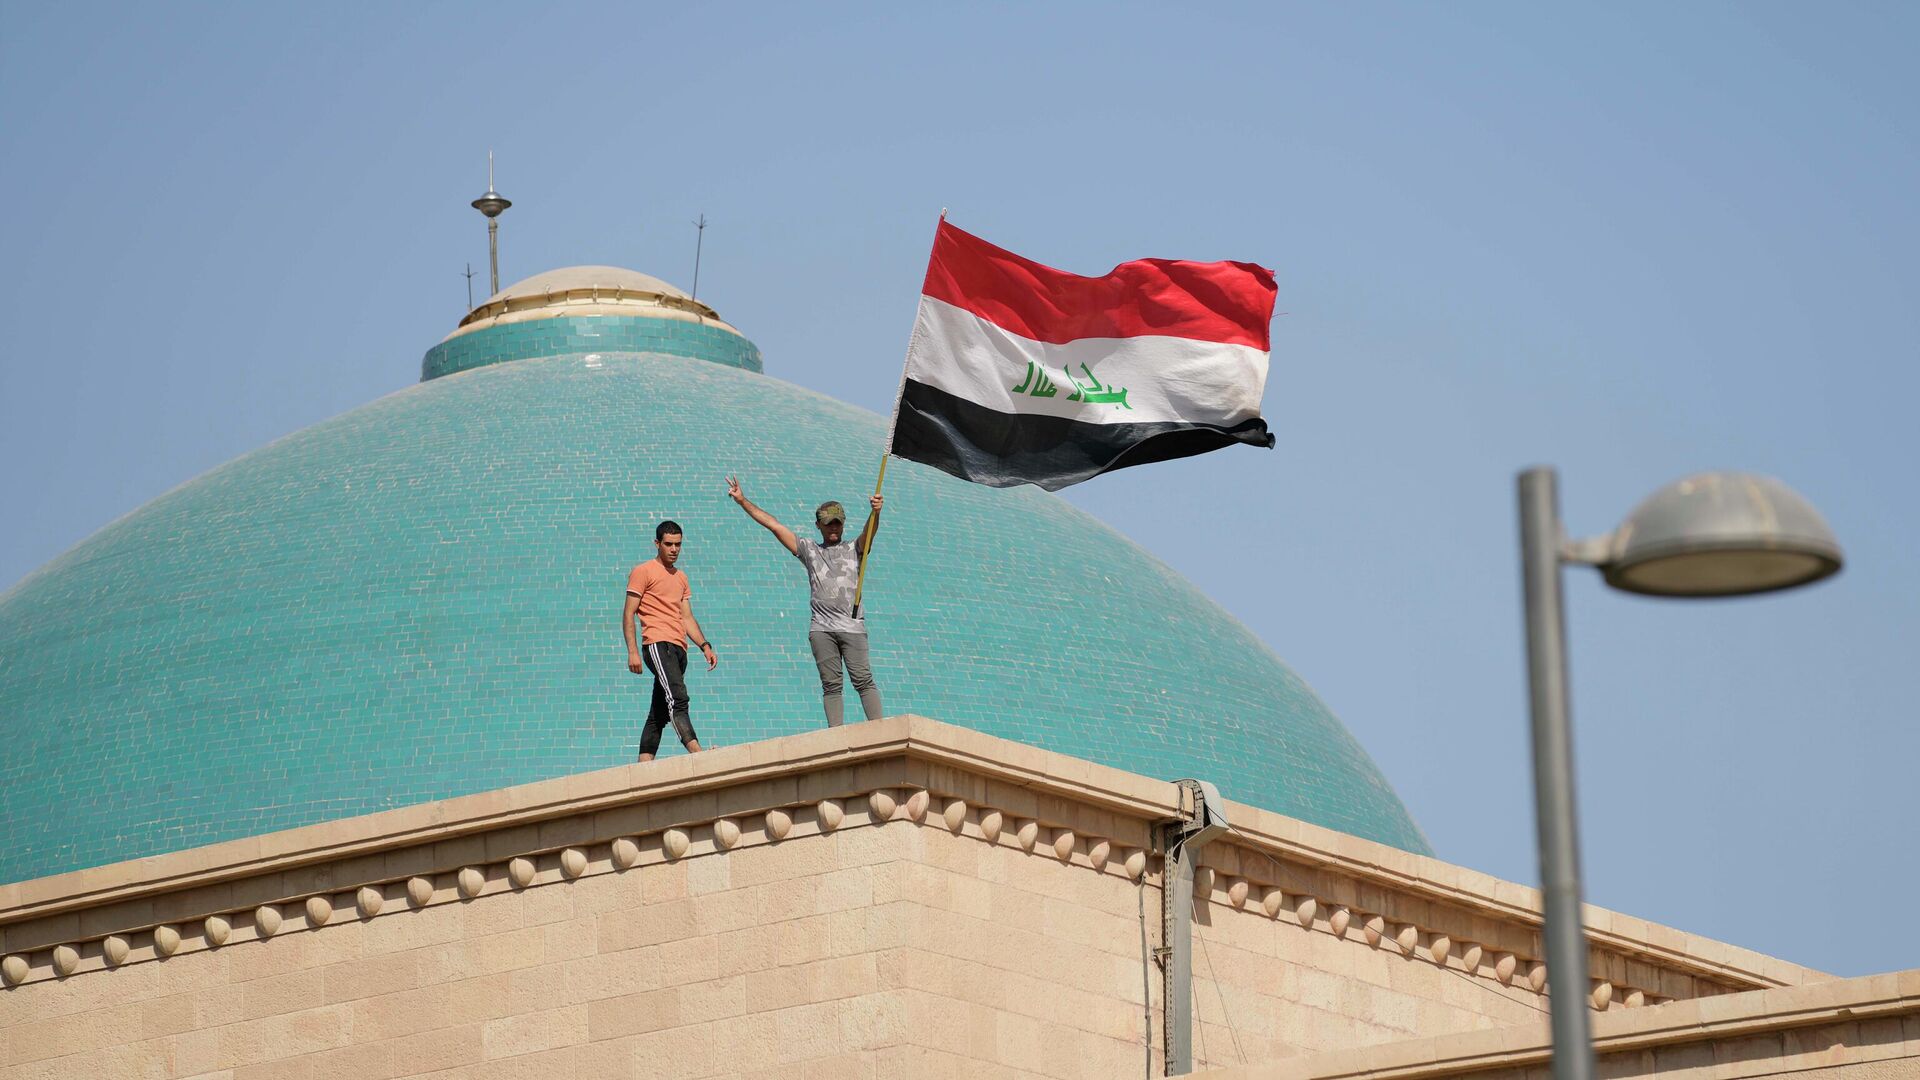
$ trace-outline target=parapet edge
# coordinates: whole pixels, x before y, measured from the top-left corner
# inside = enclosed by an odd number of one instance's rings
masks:
[[[991,798],[1038,822],[1076,822],[1086,835],[1136,844],[1143,871],[1155,824],[1181,815],[1178,785],[910,714],[473,794],[0,886],[0,953],[19,954],[141,932],[184,919],[213,917],[239,900],[318,890],[350,893],[430,869],[456,870],[475,857],[553,855],[583,843],[612,843],[632,832],[681,829],[719,815],[724,791],[727,813],[774,811],[797,800],[807,773],[830,773],[838,797],[906,790],[962,800]],[[1521,958],[1534,957],[1520,972],[1544,983],[1538,890],[1248,805],[1230,804],[1234,833],[1204,850],[1206,898],[1242,907],[1249,895],[1291,899],[1288,912],[1344,936],[1349,924],[1371,940],[1389,932],[1408,937],[1442,966],[1468,952],[1503,957],[1507,981]],[[1591,906],[1586,910],[1597,981],[1640,987],[1649,1001],[1816,983],[1831,976],[1754,952]]]

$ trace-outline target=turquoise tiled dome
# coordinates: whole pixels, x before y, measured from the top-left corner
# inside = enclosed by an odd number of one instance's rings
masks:
[[[537,321],[483,328],[449,340],[464,350],[436,377],[247,454],[145,505],[0,594],[1,881],[11,881],[629,762],[647,706],[649,683],[627,672],[618,621],[626,570],[651,554],[651,526],[665,516],[682,522],[698,614],[720,649],[720,669],[689,673],[694,723],[711,746],[800,732],[821,724],[818,688],[805,640],[808,609],[803,569],[725,497],[723,476],[737,471],[754,500],[797,527],[829,496],[857,508],[872,486],[884,419],[758,373],[759,355],[744,338],[709,338],[710,325],[612,316],[563,332]],[[1373,763],[1309,688],[1244,627],[1148,553],[1052,494],[971,486],[907,462],[889,469],[889,511],[866,587],[875,668],[889,714],[909,711],[1148,775],[1212,779],[1228,797],[1423,853],[1425,840]],[[558,333],[538,355],[521,339]],[[591,351],[601,330],[618,349]]]

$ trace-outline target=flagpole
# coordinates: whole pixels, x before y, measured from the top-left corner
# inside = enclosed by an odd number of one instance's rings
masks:
[[[911,360],[920,332],[920,322],[916,311],[915,326],[910,335],[909,346],[905,357],[889,423],[888,435],[884,445],[874,491],[876,497],[881,494],[897,426],[900,404],[907,376],[907,363]],[[864,585],[864,580],[871,549],[860,555],[852,617],[859,618]],[[944,223],[948,210],[943,206],[936,227],[937,240],[939,223]]]

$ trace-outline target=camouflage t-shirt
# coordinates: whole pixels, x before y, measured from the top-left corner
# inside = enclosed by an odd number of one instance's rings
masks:
[[[853,543],[844,542],[827,547],[809,539],[798,538],[795,554],[806,568],[811,590],[811,631],[865,633],[864,619],[852,615],[858,575],[858,557]]]

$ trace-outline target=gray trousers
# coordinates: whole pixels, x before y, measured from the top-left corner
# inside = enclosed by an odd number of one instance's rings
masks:
[[[866,720],[878,720],[881,716],[880,696],[872,677],[867,636],[863,633],[832,632],[815,630],[809,633],[810,648],[817,664],[822,686],[823,702],[829,728],[843,724],[842,667],[858,693]]]

